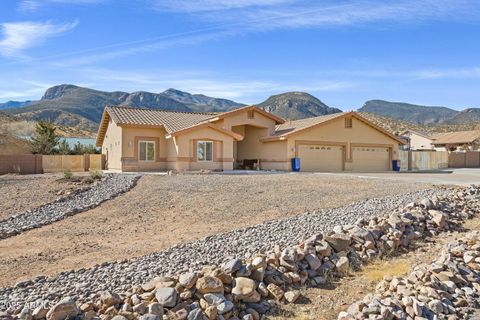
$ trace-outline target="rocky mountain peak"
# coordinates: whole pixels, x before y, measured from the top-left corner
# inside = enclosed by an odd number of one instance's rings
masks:
[[[41,100],[51,100],[60,98],[65,95],[70,93],[75,90],[79,89],[80,87],[74,85],[68,84],[64,84],[60,85],[54,86],[46,90],[45,94],[42,96]]]

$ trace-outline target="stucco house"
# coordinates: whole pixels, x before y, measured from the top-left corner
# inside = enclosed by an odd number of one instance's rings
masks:
[[[407,130],[401,134],[401,136],[407,139],[407,143],[406,148],[408,150],[433,150],[434,148],[433,141],[432,137],[431,137],[427,134],[416,131],[411,130]]]
[[[480,144],[480,130],[472,130],[468,131],[462,131],[443,133],[436,134],[431,136],[433,147],[438,151],[446,151],[469,150],[479,150]]]
[[[254,106],[249,106],[222,113],[195,113],[111,106],[105,108],[99,128],[96,143],[106,156],[108,169],[124,171],[138,171],[174,169],[179,170],[197,170],[201,169],[222,170],[231,170],[246,164],[267,170],[291,170],[291,159],[295,157],[300,158],[301,171],[387,171],[392,169],[392,160],[397,159],[399,146],[403,141],[354,112],[346,112],[293,121],[288,121]]]

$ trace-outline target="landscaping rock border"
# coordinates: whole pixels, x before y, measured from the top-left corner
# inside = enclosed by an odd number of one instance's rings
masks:
[[[406,277],[386,277],[377,285],[374,293],[368,295],[362,300],[351,305],[346,312],[341,312],[338,317],[339,320],[370,319],[382,319],[386,320],[397,319],[447,319],[451,320],[460,319],[472,319],[472,314],[480,308],[480,231],[473,231],[445,246],[433,263],[418,266]]]
[[[281,251],[278,244],[273,251],[261,250],[257,252],[247,251],[246,259],[234,258],[226,260],[222,265],[182,271],[171,277],[160,277],[149,280],[149,265],[142,258],[63,273],[51,278],[39,277],[33,281],[20,282],[13,288],[0,289],[0,305],[8,306],[8,317],[37,314],[41,311],[50,319],[56,319],[57,311],[72,310],[70,316],[81,314],[87,319],[97,318],[110,319],[115,317],[153,319],[159,319],[163,314],[182,319],[239,319],[257,319],[262,315],[273,311],[278,301],[295,302],[299,295],[298,289],[304,286],[322,285],[332,276],[340,276],[371,258],[401,250],[406,250],[413,241],[436,234],[441,231],[454,230],[459,222],[480,211],[479,198],[480,189],[472,187],[468,189],[442,190],[430,191],[430,197],[409,205],[390,214],[372,218],[369,222],[358,215],[351,217],[357,220],[354,224],[333,227],[333,232],[318,234],[296,246],[288,246]],[[22,308],[13,302],[53,301],[58,303],[38,311]],[[188,261],[186,257],[178,256],[172,253],[173,262]],[[156,255],[149,255],[156,264],[165,262]],[[279,230],[283,237],[292,230]],[[113,285],[119,285],[115,290],[107,289]],[[314,220],[306,219],[308,223],[316,225]],[[249,229],[259,231],[258,226]],[[297,218],[301,222],[305,215]],[[358,203],[350,207],[358,208]],[[292,218],[283,221],[292,222]],[[272,223],[265,224],[271,227]]]
[[[267,251],[277,245],[284,247],[298,244],[310,235],[333,229],[337,225],[352,224],[362,217],[367,220],[405,205],[416,199],[428,198],[436,196],[444,196],[451,193],[450,188],[437,188],[418,191],[386,197],[376,198],[355,202],[347,206],[331,209],[327,209],[279,220],[267,222],[253,226],[207,237],[190,243],[180,244],[165,250],[133,259],[115,262],[103,263],[87,269],[65,271],[51,277],[40,276],[33,280],[21,282],[11,288],[0,288],[0,307],[8,302],[9,304],[30,303],[38,300],[45,301],[57,301],[60,297],[68,295],[83,301],[88,299],[99,292],[107,290],[120,292],[128,289],[132,283],[142,283],[158,276],[165,276],[197,270],[208,264],[220,264],[234,257],[251,257],[254,253]]]
[[[131,189],[136,183],[140,176],[136,175],[116,174],[106,174],[102,180],[96,182],[87,189],[79,191],[55,201],[4,220],[0,221],[0,239],[11,237],[25,231],[40,227],[63,219],[67,217],[96,207],[105,201],[113,198]]]

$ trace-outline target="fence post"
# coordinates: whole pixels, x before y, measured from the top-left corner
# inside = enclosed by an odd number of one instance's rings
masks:
[[[408,150],[407,159],[407,165],[408,171],[411,171],[412,169],[412,150]]]
[[[90,165],[90,155],[88,154],[84,154],[84,171],[89,171]]]

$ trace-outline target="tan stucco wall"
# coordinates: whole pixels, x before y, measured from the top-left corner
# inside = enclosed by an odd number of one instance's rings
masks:
[[[236,142],[236,160],[239,162],[246,159],[260,159],[260,168],[268,170],[288,170],[288,166],[287,149],[287,141],[280,141],[265,143],[260,141],[260,139],[268,135],[268,129],[259,128],[250,126],[239,127],[239,131],[244,131],[244,140]]]
[[[247,125],[259,127],[266,128],[268,129],[267,134],[268,135],[272,134],[275,129],[275,121],[263,115],[258,112],[254,112],[254,118],[249,120],[247,111],[243,111],[236,114],[231,115],[214,123],[228,130],[232,130],[232,127],[237,126],[243,125]]]
[[[347,171],[352,170],[351,150],[353,145],[372,146],[381,146],[390,147],[392,152],[392,159],[398,159],[398,142],[386,135],[363,122],[355,118],[352,119],[352,128],[346,129],[343,117],[317,127],[294,134],[288,137],[287,150],[287,158],[289,159],[296,156],[296,145],[300,143],[308,144],[308,142],[322,142],[336,144],[345,146],[345,160],[344,169]],[[291,168],[290,162],[288,167]]]
[[[148,128],[123,126],[122,129],[122,154],[123,164],[122,169],[125,171],[140,171],[163,170],[167,169],[166,162],[167,152],[165,135],[166,133],[163,128]],[[155,161],[138,161],[138,145],[139,141],[151,141],[155,142],[156,154]]]
[[[410,141],[410,146],[412,150],[419,150],[434,149],[433,145],[432,144],[432,140],[416,134],[414,133],[407,133],[405,136],[409,137]]]
[[[200,169],[223,170],[233,170],[233,139],[232,137],[221,132],[210,128],[202,128],[175,137],[174,141],[175,147],[178,151],[177,160],[175,164],[177,170],[196,170]],[[198,140],[205,141],[213,141],[214,143],[213,161],[197,161],[197,155],[196,144]]]
[[[111,169],[121,170],[122,166],[121,164],[122,150],[122,128],[115,123],[115,122],[111,120],[107,128],[104,140],[102,146],[102,152],[106,157],[106,168]]]
[[[233,158],[239,163],[245,159],[259,159],[261,164],[261,169],[272,170],[288,170],[286,152],[286,141],[267,143],[261,143],[260,138],[271,135],[275,130],[276,122],[270,118],[265,116],[258,112],[254,111],[254,115],[253,119],[248,119],[248,110],[234,114],[215,122],[215,124],[239,134],[243,136],[244,140],[234,143],[233,148]]]

